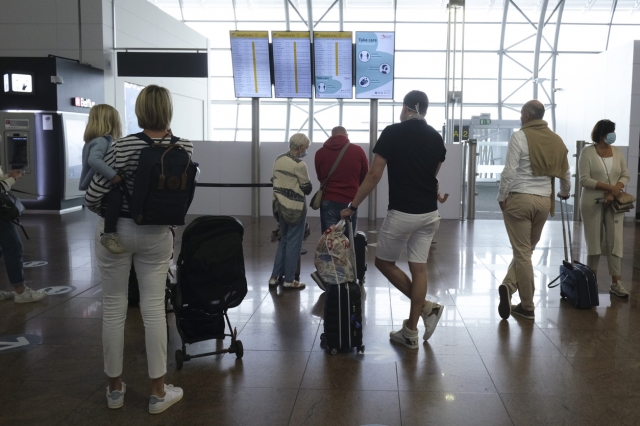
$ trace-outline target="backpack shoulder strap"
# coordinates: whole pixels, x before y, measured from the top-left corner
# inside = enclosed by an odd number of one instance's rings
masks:
[[[148,135],[143,132],[141,132],[139,133],[134,134],[131,136],[134,136],[150,145],[152,145],[155,143]]]
[[[134,136],[141,140],[142,140],[150,145],[152,145],[156,143],[155,141],[146,134],[144,132],[140,132],[133,135],[131,136]],[[174,144],[180,140],[180,138],[176,136],[171,135],[170,144]]]

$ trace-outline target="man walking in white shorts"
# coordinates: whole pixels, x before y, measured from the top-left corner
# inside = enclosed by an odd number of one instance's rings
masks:
[[[432,239],[439,226],[440,218],[437,208],[437,174],[447,152],[441,136],[434,128],[428,125],[425,119],[428,105],[428,96],[422,91],[411,91],[405,96],[399,122],[385,128],[375,146],[372,166],[352,202],[341,213],[342,218],[350,217],[381,180],[384,170],[388,164],[389,194],[388,212],[379,234],[375,262],[376,266],[390,282],[411,300],[409,318],[404,320],[402,329],[390,333],[390,339],[412,349],[418,349],[419,336],[417,326],[421,316],[426,329],[422,339],[428,340],[433,333],[444,310],[443,306],[426,300],[427,284],[426,264]],[[396,265],[402,251],[406,246],[411,279]]]

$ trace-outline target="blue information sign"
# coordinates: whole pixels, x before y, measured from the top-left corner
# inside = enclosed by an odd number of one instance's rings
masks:
[[[394,32],[359,32],[356,32],[356,73],[355,78],[356,98],[361,99],[392,99],[394,86],[394,64],[395,42]]]

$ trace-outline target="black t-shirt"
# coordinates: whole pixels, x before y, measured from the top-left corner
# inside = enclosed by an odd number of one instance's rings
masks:
[[[389,187],[389,210],[395,210],[410,214],[422,214],[437,211],[437,183],[436,172],[439,163],[445,161],[446,151],[442,138],[438,132],[423,120],[410,119],[403,122],[391,125],[385,128],[381,134],[373,151],[387,160]]]

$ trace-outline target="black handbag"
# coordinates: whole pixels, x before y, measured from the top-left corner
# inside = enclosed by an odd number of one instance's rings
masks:
[[[13,223],[18,226],[20,226],[27,239],[29,238],[19,219],[20,215],[25,211],[25,207],[17,197],[11,191],[0,191],[0,219]]]

